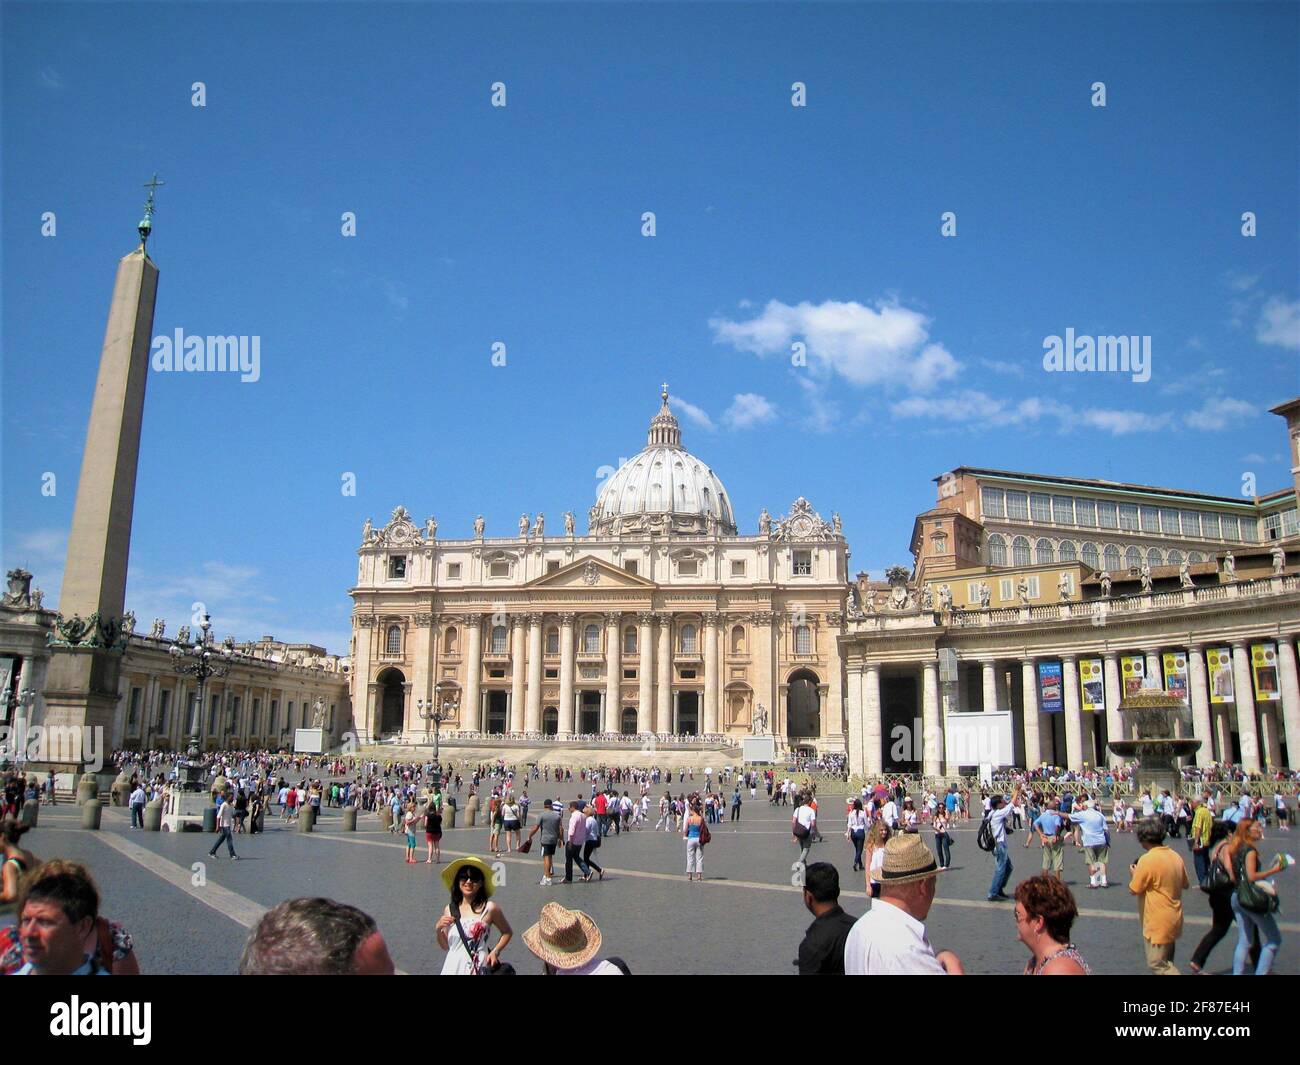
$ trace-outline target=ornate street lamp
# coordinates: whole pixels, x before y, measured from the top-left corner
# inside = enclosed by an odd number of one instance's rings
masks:
[[[175,673],[194,676],[197,682],[196,711],[186,754],[187,762],[180,762],[184,790],[198,790],[198,787],[186,787],[187,784],[200,785],[199,741],[202,717],[205,710],[206,685],[209,678],[226,676],[230,672],[233,653],[230,647],[214,648],[211,632],[210,616],[205,614],[192,644],[173,643],[169,649]]]
[[[455,717],[459,706],[459,689],[447,687],[441,682],[435,686],[435,698],[427,702],[423,699],[417,699],[417,709],[420,715],[426,722],[426,742],[428,737],[428,723],[432,721],[434,728],[434,763],[439,761],[440,724]]]

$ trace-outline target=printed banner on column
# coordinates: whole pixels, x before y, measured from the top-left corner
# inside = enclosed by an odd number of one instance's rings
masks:
[[[1046,661],[1038,663],[1040,712],[1057,713],[1063,711],[1063,695],[1062,664],[1058,661]]]
[[[1176,696],[1186,703],[1188,702],[1188,668],[1186,654],[1181,652],[1163,654],[1163,663],[1165,678],[1165,690],[1167,694]]]
[[[1096,712],[1105,710],[1103,668],[1102,659],[1084,659],[1079,662],[1080,693],[1082,710]]]
[[[1231,653],[1229,647],[1206,649],[1206,660],[1211,702],[1217,704],[1235,702],[1234,694]]]
[[[1142,655],[1121,656],[1121,681],[1124,698],[1128,698],[1140,692],[1143,687],[1145,674],[1145,661]]]
[[[1276,647],[1272,644],[1258,644],[1250,647],[1256,701],[1278,701],[1280,696]]]

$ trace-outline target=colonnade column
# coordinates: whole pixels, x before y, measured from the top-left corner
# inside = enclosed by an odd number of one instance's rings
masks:
[[[868,662],[865,667],[865,691],[862,735],[863,735],[865,770],[867,775],[880,775],[883,771],[880,667],[879,663]]]
[[[526,616],[517,614],[511,617],[511,656],[512,660],[511,683],[511,698],[508,731],[515,732],[524,732],[526,722],[525,705],[526,635]]]
[[[560,646],[561,654],[559,704],[558,711],[558,734],[566,736],[573,736],[575,729],[574,684],[574,628],[575,614],[571,613],[560,613]]]
[[[982,672],[983,700],[983,708],[985,712],[995,711],[999,709],[997,666],[995,660],[986,660],[981,662]]]
[[[1201,745],[1195,754],[1197,767],[1208,767],[1214,760],[1214,742],[1203,647],[1199,644],[1188,647],[1188,672],[1189,700],[1192,712],[1194,737],[1201,740]]]
[[[1278,714],[1274,702],[1270,701],[1259,706],[1259,713],[1261,736],[1261,746],[1265,768],[1270,771],[1277,769],[1281,762],[1281,748],[1278,724]]]
[[[1104,689],[1108,738],[1112,740],[1123,739],[1123,720],[1118,710],[1122,699],[1122,691],[1119,668],[1119,655],[1114,652],[1106,652],[1103,659]],[[1108,760],[1112,765],[1122,761],[1119,755],[1108,751]]]
[[[524,730],[531,733],[541,732],[541,711],[543,664],[542,647],[542,628],[543,616],[539,614],[528,614],[527,678],[526,705],[524,724]]]
[[[847,684],[846,701],[848,709],[848,719],[847,754],[850,774],[864,772],[865,768],[863,753],[863,727],[864,717],[862,671],[861,666],[851,661],[847,666]]]
[[[672,637],[672,618],[670,614],[659,614],[658,619],[659,623],[658,644],[656,665],[657,671],[656,721],[655,732],[667,733],[672,731]]]
[[[1300,677],[1298,673],[1293,634],[1285,634],[1278,642],[1279,677],[1283,724],[1290,762],[1293,768],[1300,764]]]
[[[1039,708],[1036,661],[1031,657],[1022,660],[1022,710],[1026,768],[1032,770],[1043,763],[1039,724]]]
[[[943,770],[943,739],[939,700],[939,687],[938,664],[934,659],[923,662],[922,741],[922,772],[926,777],[938,776]]]
[[[617,733],[621,731],[621,683],[622,675],[621,652],[621,614],[616,611],[605,614],[606,626],[606,667],[607,673],[606,680],[603,731],[607,733]]]
[[[1065,721],[1067,770],[1077,772],[1082,771],[1084,759],[1082,714],[1079,693],[1077,665],[1077,658],[1072,656],[1062,656],[1063,692]]]
[[[1253,695],[1253,680],[1250,668],[1248,646],[1243,642],[1234,642],[1232,647],[1235,707],[1236,711],[1241,752],[1241,765],[1246,772],[1258,772],[1261,767],[1260,747]]]
[[[638,669],[639,690],[638,695],[637,728],[639,733],[653,732],[654,630],[654,614],[649,612],[642,612],[637,615],[639,625],[637,646],[639,658]]]
[[[718,613],[704,613],[703,618],[704,664],[705,679],[704,692],[703,724],[702,731],[706,734],[711,735],[719,733],[718,697],[719,689],[719,660],[717,644],[718,622]]]
[[[466,679],[464,699],[461,709],[461,728],[479,730],[483,728],[480,691],[482,670],[481,657],[481,638],[482,618],[477,615],[468,615],[466,619]],[[405,723],[405,706],[403,719]]]

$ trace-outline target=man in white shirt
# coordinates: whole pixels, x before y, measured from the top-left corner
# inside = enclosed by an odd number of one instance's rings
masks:
[[[792,821],[792,829],[796,842],[800,847],[799,863],[805,865],[816,830],[816,812],[811,805],[801,802],[800,797],[796,796],[796,806]]]
[[[933,856],[919,834],[900,834],[891,838],[884,847],[884,863],[880,872],[881,894],[868,912],[853,925],[845,944],[844,963],[845,975],[962,975],[964,971],[959,959],[950,951],[935,952],[929,941],[924,923],[935,897],[938,867]]]
[[[892,831],[897,827],[898,817],[898,808],[893,798],[889,798],[881,809],[880,818],[888,828]]]
[[[986,816],[991,829],[994,845],[994,855],[997,862],[988,895],[987,901],[1002,901],[1010,898],[1004,892],[1013,868],[1009,855],[1007,835],[1008,829],[1007,822],[1019,797],[1014,797],[1012,803],[1008,804],[1002,795],[994,794],[990,799],[990,811]]]

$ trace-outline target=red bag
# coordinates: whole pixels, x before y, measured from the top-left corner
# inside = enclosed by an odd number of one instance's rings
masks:
[[[699,842],[702,849],[711,841],[711,834],[705,822],[702,822],[700,826]]]

